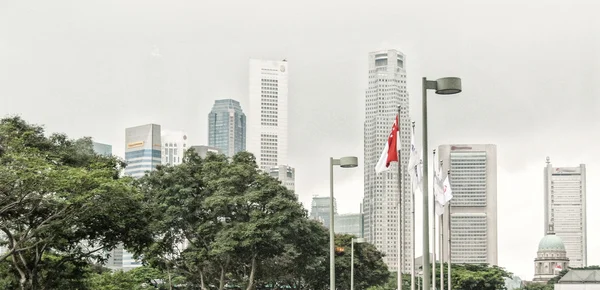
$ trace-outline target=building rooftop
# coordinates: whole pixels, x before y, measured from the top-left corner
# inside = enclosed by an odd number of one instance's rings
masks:
[[[560,279],[558,283],[561,284],[580,284],[584,283],[589,284],[600,284],[600,270],[571,270]]]

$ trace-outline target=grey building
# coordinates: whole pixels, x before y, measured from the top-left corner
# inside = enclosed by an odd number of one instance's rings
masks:
[[[399,148],[402,152],[402,156],[408,157],[410,148],[411,123],[409,113],[410,102],[406,86],[407,75],[405,55],[398,50],[383,50],[369,53],[368,60],[368,87],[365,94],[364,151],[364,199],[363,203],[364,221],[364,232],[366,240],[374,245],[385,254],[384,260],[390,270],[397,272],[398,249],[400,244],[403,255],[401,258],[403,271],[411,270],[413,248],[412,215],[412,193],[409,173],[403,176],[401,193],[403,202],[402,216],[399,216],[398,202],[400,193],[398,186],[398,164],[394,161],[387,172],[376,173],[375,167],[388,139],[392,126],[398,113],[398,106],[402,106],[399,120],[400,136]],[[405,169],[408,164],[408,158],[401,158],[400,163]],[[402,241],[399,240],[399,227],[402,234]]]
[[[587,234],[586,201],[586,168],[584,164],[574,167],[552,167],[549,157],[547,158],[544,173],[544,187],[545,191],[544,198],[544,224],[546,228],[553,223],[555,234],[563,240],[570,262],[569,263],[571,267],[583,267],[587,266]]]
[[[450,205],[445,207],[444,217],[451,215],[451,255],[452,263],[471,263],[476,264],[485,263],[493,265],[498,265],[497,207],[497,164],[496,145],[486,144],[462,144],[460,145],[445,145],[439,146],[439,159],[442,163],[442,178],[446,178],[449,168],[450,172],[450,183],[453,195]],[[448,237],[448,219],[444,218],[444,237]],[[448,255],[448,243],[446,239],[443,243],[446,262]]]
[[[280,165],[278,166],[269,168],[269,175],[276,178],[281,181],[282,184],[288,189],[292,191],[295,191],[295,169],[292,167],[285,165]]]
[[[208,133],[209,146],[218,147],[226,156],[231,157],[241,151],[246,151],[246,117],[243,112],[239,102],[231,99],[224,99],[222,100],[216,100],[211,111],[208,116],[209,123],[208,128],[209,135]]]
[[[313,197],[311,205],[310,218],[317,220],[323,223],[325,227],[330,228],[330,197]],[[334,197],[334,215],[337,215],[337,210],[335,201]],[[334,221],[335,223],[335,218]]]
[[[94,152],[99,155],[110,156],[112,155],[112,145],[95,142],[92,143]]]
[[[191,146],[190,149],[195,151],[201,158],[206,158],[207,154],[209,153],[222,154],[223,152],[218,148],[210,146],[202,145],[198,145],[196,146]]]
[[[362,213],[352,213],[350,214],[346,214],[336,215],[334,219],[334,229],[336,234],[349,234],[353,235],[357,237],[363,237],[364,233],[363,232],[363,221],[364,217]]]

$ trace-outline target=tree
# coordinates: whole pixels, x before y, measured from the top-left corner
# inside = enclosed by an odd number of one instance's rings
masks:
[[[18,277],[20,289],[46,288],[53,275],[51,269],[58,269],[69,263],[77,264],[86,260],[102,261],[106,258],[104,250],[110,250],[120,243],[142,246],[149,241],[150,235],[146,231],[146,221],[141,213],[141,197],[130,178],[119,178],[119,173],[125,164],[116,158],[100,156],[93,153],[91,139],[69,140],[66,135],[56,134],[46,137],[42,127],[28,124],[18,117],[0,119],[0,133],[3,151],[0,157],[0,230],[4,235],[7,252],[0,256],[0,260],[9,260]]]
[[[452,287],[455,289],[468,289],[489,290],[504,289],[505,282],[505,278],[511,278],[512,273],[508,272],[502,267],[486,265],[487,264],[452,264]],[[439,275],[436,278],[436,284],[440,285]],[[444,279],[447,280],[447,272],[446,270]],[[445,264],[445,268],[447,269],[447,264]],[[439,264],[436,265],[439,269]]]

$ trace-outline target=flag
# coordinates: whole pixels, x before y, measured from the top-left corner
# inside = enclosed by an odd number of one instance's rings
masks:
[[[422,193],[423,170],[422,160],[423,159],[421,159],[418,164],[411,169],[409,169],[410,173],[413,191],[416,193]]]
[[[443,214],[444,210],[445,200],[444,194],[443,183],[441,179],[441,166],[435,166],[436,162],[434,160],[433,185],[434,203],[435,207],[435,211],[438,216]]]
[[[379,173],[388,170],[391,163],[394,161],[399,162],[398,155],[398,148],[397,146],[399,142],[399,120],[397,115],[386,144],[379,160],[375,168],[376,172]]]
[[[446,176],[446,177],[443,184],[444,205],[449,202],[452,198],[453,197],[451,187],[450,188],[449,176]]]

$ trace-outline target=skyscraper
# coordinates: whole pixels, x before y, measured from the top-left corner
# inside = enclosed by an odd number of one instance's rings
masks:
[[[493,265],[498,265],[497,208],[497,167],[496,146],[489,144],[484,145],[476,144],[466,145],[439,145],[439,161],[442,161],[442,177],[445,178],[450,169],[450,181],[453,197],[450,203],[451,219],[451,255],[452,263],[471,263],[475,264],[486,263]],[[444,218],[444,236],[448,238],[448,219]],[[447,240],[442,243],[444,247],[445,258],[447,261]],[[445,217],[449,216],[447,205]]]
[[[348,214],[344,214],[336,215],[334,219],[334,229],[336,234],[350,234],[356,237],[363,237],[363,225],[364,217],[362,213],[350,213]]]
[[[246,117],[242,110],[239,102],[231,99],[225,99],[221,100],[216,100],[211,111],[208,116],[209,124],[208,132],[209,146],[218,147],[226,156],[231,157],[241,151],[246,150]]]
[[[551,224],[553,224],[555,234],[563,240],[569,260],[570,267],[583,267],[587,266],[587,229],[586,206],[586,168],[584,164],[581,164],[577,167],[552,167],[549,157],[547,158],[544,173],[544,200],[545,204],[544,209],[544,225],[546,229]]]
[[[403,271],[410,271],[413,245],[412,241],[411,212],[412,198],[409,175],[405,173],[409,156],[411,125],[409,117],[409,100],[406,88],[406,64],[404,54],[396,50],[370,52],[368,60],[368,87],[365,100],[364,145],[364,234],[367,241],[373,244],[386,255],[384,260],[391,271],[397,271],[398,222],[402,221],[400,225],[403,236],[402,259]],[[393,163],[390,169],[379,174],[375,173],[375,166],[386,143],[396,116],[398,112],[398,106],[401,106],[400,122],[400,146],[402,155],[401,162],[404,174],[402,180],[403,217],[398,216],[398,204],[399,196],[397,163]]]
[[[267,171],[272,167],[280,165],[288,165],[288,61],[278,61],[251,59],[249,63],[249,85],[248,140],[247,147],[249,152],[254,153],[259,168]]]
[[[157,165],[161,165],[161,129],[160,125],[152,124],[148,124],[126,129],[126,137],[125,160],[127,164],[124,174],[136,178],[142,177],[147,172],[155,169]],[[142,265],[141,262],[133,258],[133,254],[128,252],[123,249],[122,244],[113,251],[113,256],[116,258],[122,257],[122,262],[121,269],[128,270]]]
[[[185,132],[175,131],[163,131],[161,135],[161,143],[163,147],[162,158],[162,165],[177,165],[182,163],[184,154],[187,149],[187,135]]]
[[[125,175],[134,177],[136,178],[144,176],[144,172],[153,170],[157,165],[161,164],[161,125],[151,124],[139,126],[126,129],[126,138],[125,159],[127,166],[125,169]]]
[[[322,197],[314,196],[311,205],[310,218],[322,222],[325,227],[330,228],[330,197]],[[334,215],[337,215],[337,210],[336,203],[334,197]],[[334,221],[335,223],[335,218]]]

